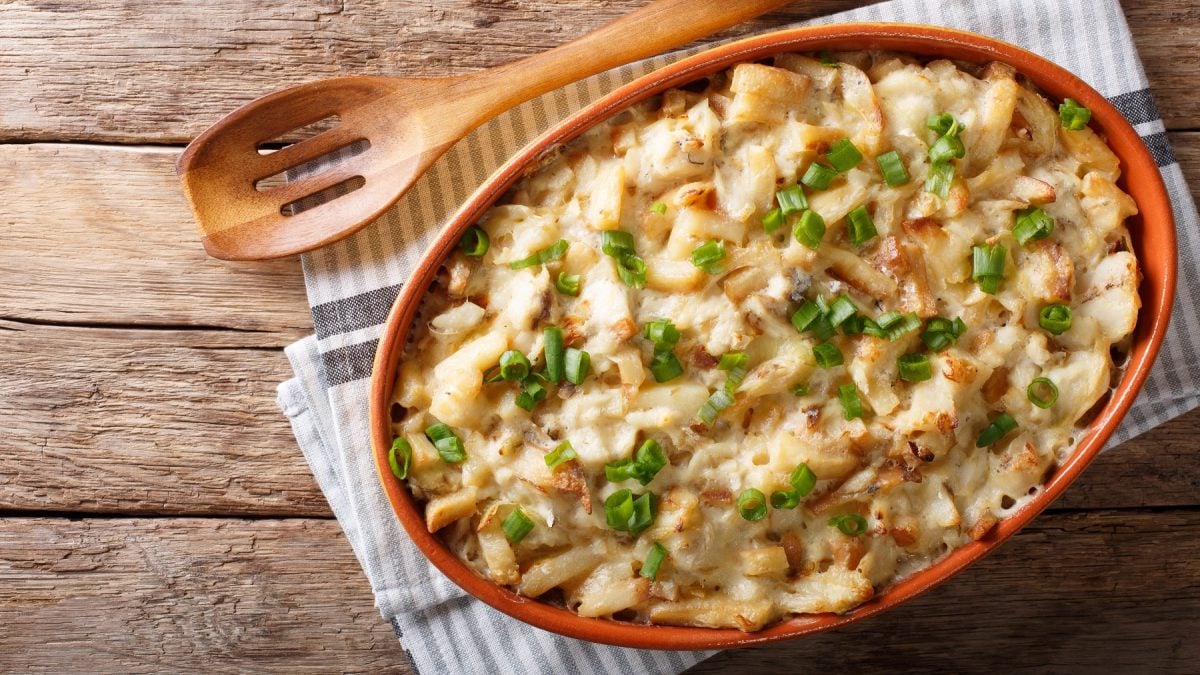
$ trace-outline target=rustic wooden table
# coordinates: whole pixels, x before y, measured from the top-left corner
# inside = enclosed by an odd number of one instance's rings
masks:
[[[275,385],[290,375],[281,348],[311,331],[298,260],[232,266],[204,257],[172,170],[181,146],[238,103],[285,85],[341,74],[438,75],[471,71],[551,47],[639,5],[642,0],[483,1],[208,0],[204,2],[0,2],[0,443],[0,671],[313,670],[411,670],[401,648],[373,606],[369,588],[274,402]],[[1171,422],[1103,456],[1065,497],[1012,542],[953,582],[885,616],[815,638],[714,657],[694,672],[859,669],[975,671],[995,668],[1066,671],[1104,668],[1195,671],[1200,646],[1200,465],[1196,463],[1200,410]],[[1197,0],[1126,3],[1126,10],[1184,172],[1200,187],[1200,112],[1195,103],[1200,6]],[[740,29],[760,30],[863,3],[807,0]]]

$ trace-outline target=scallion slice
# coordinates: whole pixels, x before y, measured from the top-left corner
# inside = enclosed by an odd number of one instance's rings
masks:
[[[652,439],[646,439],[635,453],[634,457],[611,462],[605,465],[605,476],[611,482],[618,482],[628,479],[636,479],[641,485],[647,485],[668,462],[667,458],[660,445]]]
[[[565,372],[564,349],[564,336],[561,328],[553,326],[544,329],[544,350],[546,375],[549,381],[557,384],[563,381]]]
[[[569,440],[564,440],[552,451],[544,456],[544,460],[547,466],[554,469],[562,464],[578,457],[576,450],[573,447]]]
[[[958,159],[965,156],[965,147],[960,137],[956,134],[947,134],[942,136],[929,148],[928,155],[932,163],[947,163],[952,159]]]
[[[810,391],[809,385],[803,384],[798,384],[793,386],[792,386],[790,390],[792,394],[798,397],[806,396]]]
[[[747,488],[740,493],[737,499],[737,508],[741,516],[748,521],[755,521],[762,520],[767,514],[767,498],[761,491],[756,488]]]
[[[1031,381],[1027,388],[1027,397],[1032,404],[1042,409],[1048,409],[1052,407],[1059,397],[1059,391],[1054,382],[1045,377],[1038,377]]]
[[[770,503],[773,508],[778,509],[790,509],[794,508],[799,504],[801,497],[795,489],[789,490],[778,490],[773,492],[770,496]]]
[[[426,435],[433,444],[442,460],[450,464],[462,462],[466,457],[464,445],[460,438],[445,423],[436,423],[426,429]]]
[[[764,215],[762,219],[762,224],[765,232],[770,234],[776,231],[779,227],[783,225],[785,218],[780,208],[773,208]]]
[[[817,190],[826,190],[838,175],[837,171],[814,161],[808,168],[800,181],[802,184]]]
[[[656,541],[651,547],[647,554],[639,573],[639,575],[653,581],[657,579],[658,573],[663,562],[667,556],[667,550]]]
[[[590,354],[586,351],[580,350],[573,348],[566,348],[564,356],[564,376],[567,381],[575,385],[581,385],[590,371]]]
[[[835,367],[844,364],[844,359],[843,354],[837,346],[830,342],[824,342],[813,346],[812,352],[817,365],[826,369]]]
[[[783,216],[787,216],[808,208],[808,203],[801,186],[796,183],[776,192],[776,197]]]
[[[849,420],[864,417],[864,411],[856,385],[852,383],[849,383],[838,387],[838,394],[839,400],[842,406],[844,419]]]
[[[1070,308],[1062,304],[1052,304],[1043,308],[1039,313],[1039,323],[1040,327],[1054,335],[1061,335],[1072,327],[1072,312]]]
[[[530,363],[527,357],[519,351],[515,350],[508,350],[502,354],[499,360],[499,372],[501,379],[509,381],[522,381],[529,375],[530,369]]]
[[[919,382],[928,380],[932,378],[932,369],[930,361],[927,355],[923,354],[907,354],[899,357],[897,361],[898,365],[900,379],[909,382]]]
[[[744,368],[748,362],[749,358],[748,353],[738,351],[724,353],[718,363],[718,369],[724,371],[733,371]]]
[[[701,407],[697,415],[699,419],[709,426],[713,425],[719,413],[733,404],[735,395],[723,388],[714,391]]]
[[[980,289],[986,293],[993,294],[997,292],[1004,275],[1007,254],[1007,250],[1002,244],[979,244],[972,247],[973,261],[972,279],[977,281]]]
[[[485,255],[489,249],[490,241],[486,231],[477,226],[471,226],[464,234],[460,242],[460,248],[464,254],[470,257],[481,257]]]
[[[407,478],[410,466],[412,454],[412,448],[409,442],[403,437],[396,437],[388,453],[388,462],[391,471],[396,478],[403,480]]]
[[[888,327],[880,331],[883,338],[893,342],[921,327],[921,319],[914,313],[911,312],[900,315],[899,320],[890,323]]]
[[[569,248],[569,243],[565,240],[561,240],[546,248],[542,249],[523,259],[508,263],[509,269],[518,270],[561,259]]]
[[[966,326],[961,318],[957,318],[952,322],[947,319],[936,317],[929,320],[921,334],[921,339],[929,349],[939,352],[951,346],[966,330]]]
[[[875,323],[863,315],[859,314],[855,314],[847,319],[840,325],[844,335],[853,336],[863,334],[870,325]],[[875,326],[876,330],[879,327]]]
[[[618,277],[628,286],[635,289],[643,287],[646,283],[647,267],[645,262],[641,257],[631,253],[626,253],[616,259],[617,265]]]
[[[520,507],[516,507],[509,514],[501,524],[501,528],[506,537],[511,544],[516,545],[534,528],[534,523],[525,513]]]
[[[789,477],[789,482],[801,497],[807,496],[814,489],[817,479],[815,473],[808,467],[807,463],[800,463]]]
[[[567,274],[560,272],[556,280],[556,288],[560,294],[571,296],[578,296],[581,289],[581,275],[577,274]]]
[[[1092,114],[1090,110],[1072,99],[1068,98],[1058,107],[1060,121],[1063,127],[1069,130],[1076,131],[1081,130],[1086,127],[1091,118]]]
[[[848,296],[842,295],[835,299],[831,305],[827,317],[829,323],[835,328],[841,325],[848,319],[853,316],[858,312],[858,308]]]
[[[928,192],[932,193],[943,199],[947,197],[955,175],[955,167],[953,163],[947,162],[934,163],[930,165],[924,185],[924,189]]]
[[[654,376],[656,382],[660,383],[670,381],[683,374],[684,370],[682,365],[670,347],[655,347],[649,368]]]
[[[646,324],[643,330],[643,336],[657,346],[662,345],[673,347],[681,339],[681,334],[670,319],[657,319]]]
[[[1020,244],[1024,245],[1031,241],[1046,238],[1052,231],[1056,222],[1042,208],[1032,207],[1017,211],[1015,225],[1012,231],[1014,236]]]
[[[797,331],[803,332],[809,329],[812,325],[822,314],[821,310],[815,303],[810,300],[806,300],[791,316],[790,321]]]
[[[804,210],[793,226],[793,236],[798,242],[811,249],[817,250],[826,231],[826,226],[823,218],[814,210]]]
[[[887,330],[902,320],[904,315],[898,311],[889,311],[877,317],[875,321],[879,328]]]
[[[650,211],[660,215],[664,215],[667,211],[667,206],[665,202],[657,201],[652,203],[650,207]]]
[[[629,532],[634,536],[638,536],[653,523],[657,509],[657,501],[652,493],[645,493],[635,498],[631,490],[625,489],[615,492],[606,499],[604,503],[607,525],[615,530]]]
[[[834,169],[840,173],[845,172],[857,166],[862,162],[863,158],[862,154],[847,136],[835,142],[825,156]]]
[[[721,262],[726,256],[726,249],[724,240],[711,240],[693,250],[692,255],[692,264],[710,274],[720,274],[722,270]]]
[[[848,229],[851,241],[855,246],[860,246],[878,235],[877,230],[869,213],[865,205],[861,205],[849,212],[847,219]]]
[[[619,230],[606,230],[601,232],[601,239],[602,251],[607,255],[613,257],[618,257],[624,253],[630,253],[634,252],[634,239],[631,233]]]
[[[544,400],[547,394],[547,390],[536,377],[531,375],[523,384],[523,390],[517,396],[515,402],[517,406],[527,411],[532,411],[537,404]]]
[[[910,181],[910,177],[898,151],[893,150],[876,157],[877,163],[883,175],[886,184],[892,187],[895,187],[906,184]]]
[[[982,431],[977,440],[976,447],[980,448],[992,445],[998,441],[1004,436],[1018,427],[1018,424],[1012,416],[1007,413],[1003,413],[998,416]]]
[[[828,525],[836,527],[844,534],[848,536],[859,536],[866,533],[868,529],[868,524],[866,520],[863,516],[856,514],[844,514],[832,517],[827,522]]]
[[[927,128],[934,131],[939,137],[957,129],[957,123],[953,116],[948,113],[933,114],[927,118]]]

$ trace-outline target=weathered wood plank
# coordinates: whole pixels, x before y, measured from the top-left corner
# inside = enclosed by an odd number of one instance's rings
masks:
[[[228,671],[302,669],[409,672],[403,653],[371,603],[368,587],[336,523],[328,520],[121,519],[79,520],[7,518],[0,520],[0,660],[0,671],[60,670],[68,664],[85,664],[92,672],[141,672],[193,669]],[[948,584],[891,613],[833,633],[754,650],[727,652],[697,667],[691,672],[787,672],[797,662],[814,671],[961,672],[1003,663],[1006,670],[1094,671],[1100,669],[1185,672],[1200,658],[1200,643],[1187,637],[1200,628],[1200,513],[1192,511],[1047,514],[992,556]]]
[[[369,587],[337,523],[331,520],[223,520],[217,519],[85,520],[6,518],[0,522],[0,672],[282,672],[411,672],[407,658],[391,629],[375,609]]]
[[[1200,531],[1200,514],[1194,511],[1157,513],[1117,513],[1047,514],[990,557],[942,587],[893,612],[831,633],[789,643],[718,655],[688,672],[695,674],[729,672],[770,674],[795,671],[797,663],[810,672],[1044,672],[1067,673],[1122,672],[1192,672],[1200,655],[1200,643],[1191,637],[1200,629],[1200,548],[1193,539]]]
[[[0,145],[0,242],[0,317],[45,321],[129,325],[195,325],[263,332],[256,345],[284,345],[312,331],[298,260],[230,264],[207,257],[199,243],[196,229],[174,173],[177,149],[53,144]]]
[[[262,334],[225,331],[165,331],[53,327],[0,321],[0,349],[5,361],[0,380],[0,509],[125,513],[183,513],[329,515],[328,508],[274,399],[275,385],[291,375],[282,351],[258,348]]]
[[[477,0],[451,0],[443,2],[366,0],[352,4],[331,0],[217,0],[200,3],[55,2],[0,3],[0,102],[0,140],[100,140],[122,142],[184,142],[242,103],[280,87],[321,78],[350,74],[449,75],[492,66],[556,46],[642,4],[643,0],[496,3]],[[1193,84],[1200,71],[1191,51],[1200,38],[1200,11],[1191,0],[1124,3],[1163,114],[1172,128],[1200,127],[1200,114],[1192,104]],[[863,0],[812,0],[793,4],[723,35],[746,34],[868,3]]]

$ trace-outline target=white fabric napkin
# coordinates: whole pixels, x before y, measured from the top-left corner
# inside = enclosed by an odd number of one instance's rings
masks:
[[[367,575],[383,617],[390,621],[417,670],[426,673],[681,672],[713,652],[656,652],[616,648],[560,637],[514,620],[470,597],[432,567],[405,535],[380,489],[370,453],[367,419],[368,382],[382,324],[397,293],[440,225],[494,169],[526,142],[598,96],[674,60],[700,48],[625,66],[551,92],[491,121],[451,149],[405,197],[379,220],[349,239],[302,257],[316,334],[286,349],[296,376],[279,386],[279,403],[291,423],[300,446]],[[1179,289],[1172,327],[1153,373],[1110,447],[1200,405],[1200,360],[1195,336],[1200,334],[1200,221],[1152,97],[1118,0],[991,0],[986,2],[894,0],[812,21],[891,21],[939,24],[990,35],[1025,47],[1073,71],[1105,95],[1130,120],[1156,158],[1174,205],[1180,250]]]

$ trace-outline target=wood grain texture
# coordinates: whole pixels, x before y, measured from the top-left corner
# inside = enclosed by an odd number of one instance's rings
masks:
[[[4,628],[0,670],[58,670],[65,653],[92,672],[341,670],[410,672],[403,652],[374,608],[364,579],[337,524],[326,520],[126,519],[81,520],[8,518],[0,521],[0,623]],[[960,672],[1031,671],[1082,672],[1104,669],[1187,672],[1200,656],[1200,644],[1189,638],[1200,626],[1200,512],[1101,512],[1045,515],[987,559],[945,585],[897,610],[842,630],[769,647],[723,653],[693,669],[693,673],[791,673],[799,663],[812,672],[852,672],[885,668],[889,672]]]
[[[282,346],[312,331],[299,263],[296,259],[260,263],[224,263],[207,257],[198,243],[198,236],[173,169],[179,150],[167,148],[54,144],[0,145],[0,302],[0,318],[32,319],[40,321],[143,326],[202,326],[261,332],[256,346]]]
[[[43,326],[0,321],[0,346],[5,362],[0,378],[0,509],[124,513],[329,515],[329,511],[275,401],[275,386],[290,376],[290,368],[281,350],[260,348],[261,334],[226,331],[159,331]]]
[[[336,521],[292,519],[286,521],[221,519],[84,520],[9,518],[0,522],[0,671],[119,673],[182,672],[411,672],[399,642],[373,605],[369,587]]]
[[[348,4],[339,0],[212,0],[200,3],[177,0],[159,3],[43,1],[0,3],[0,101],[0,140],[32,139],[183,143],[242,103],[284,86],[338,75],[369,74],[435,76],[462,73],[497,65],[553,47],[640,6],[645,0],[611,0],[602,3],[543,0],[499,3],[485,0],[407,1],[367,0]],[[1192,53],[1200,37],[1200,11],[1188,0],[1142,3],[1127,0],[1124,4],[1163,115],[1171,128],[1200,128],[1200,115],[1193,103],[1193,85],[1200,68]],[[811,0],[794,4],[722,35],[745,34],[869,3],[862,0]]]

